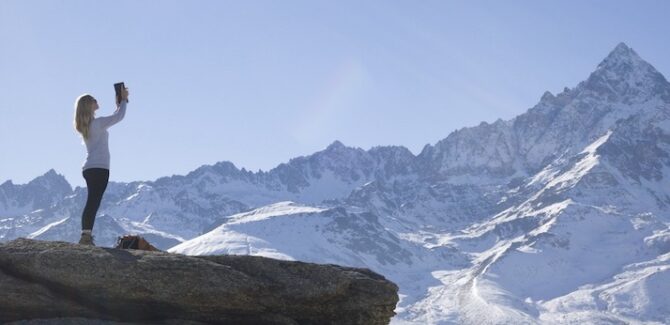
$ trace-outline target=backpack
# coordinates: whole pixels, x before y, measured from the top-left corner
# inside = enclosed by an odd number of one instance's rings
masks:
[[[117,243],[115,248],[122,249],[131,249],[153,251],[161,251],[150,244],[142,237],[138,235],[125,235],[118,237]]]

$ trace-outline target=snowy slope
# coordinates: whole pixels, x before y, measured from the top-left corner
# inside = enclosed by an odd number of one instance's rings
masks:
[[[290,233],[298,227],[284,224],[275,229],[296,246],[270,245],[274,255],[281,259],[296,253],[314,262],[347,264],[368,267],[399,283],[401,298],[394,323],[491,323],[648,322],[668,323],[670,312],[660,289],[647,296],[647,281],[664,281],[668,264],[666,254],[670,251],[669,224],[670,130],[667,82],[622,43],[610,54],[588,80],[558,96],[545,95],[540,104],[527,113],[514,119],[457,131],[433,147],[427,147],[417,159],[423,167],[416,175],[391,180],[377,179],[355,189],[348,198],[335,201],[341,206],[373,213],[386,230],[415,256],[434,255],[423,262],[394,265],[393,270],[375,260],[370,260],[364,265],[342,258],[334,260],[315,254],[306,257],[297,247],[310,247],[318,238],[291,237]],[[214,247],[217,241],[203,242],[208,234],[176,247],[172,251],[190,254],[209,254],[195,247]],[[599,91],[608,82],[622,88],[613,94]],[[546,123],[541,134],[531,135],[539,127],[527,121]],[[227,251],[234,254],[256,254],[252,251]],[[225,242],[229,234],[221,233],[218,242]],[[254,233],[257,226],[248,225],[246,233]],[[620,69],[626,61],[634,70]],[[643,87],[638,92],[623,84]],[[363,251],[346,251],[359,257]],[[657,268],[643,268],[639,265],[653,265]],[[331,246],[318,251],[333,251]]]
[[[192,255],[224,254],[255,255],[282,259],[335,264],[370,268],[379,272],[395,282],[405,284],[403,294],[412,299],[423,291],[426,285],[437,284],[430,274],[433,269],[439,266],[463,267],[467,259],[460,253],[445,247],[430,249],[414,242],[401,239],[392,232],[384,228],[375,215],[366,211],[348,210],[343,207],[312,207],[288,201],[278,203],[231,216],[220,226],[208,233],[187,241],[169,249],[170,252]]]

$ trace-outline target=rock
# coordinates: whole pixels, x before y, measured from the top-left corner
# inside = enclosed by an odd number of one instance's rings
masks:
[[[0,322],[16,322],[20,324],[54,324],[66,319],[112,324],[123,322],[267,324],[388,324],[398,301],[398,285],[367,269],[281,260],[255,256],[222,255],[218,256],[189,256],[156,251],[126,250],[81,245],[58,241],[43,241],[20,238],[0,245]]]

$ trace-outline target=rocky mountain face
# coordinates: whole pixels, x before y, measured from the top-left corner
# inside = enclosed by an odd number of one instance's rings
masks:
[[[419,156],[425,167],[421,170],[436,172],[438,176],[446,177],[454,181],[462,178],[467,182],[467,176],[490,176],[494,181],[514,176],[527,176],[536,172],[562,155],[573,155],[590,142],[612,127],[616,121],[666,105],[670,100],[670,87],[666,79],[648,63],[642,60],[632,49],[621,43],[604,59],[587,79],[572,89],[567,88],[556,96],[548,92],[543,95],[539,103],[527,112],[509,121],[499,120],[492,124],[483,123],[476,127],[465,128],[455,132],[433,146],[426,146]]]
[[[515,118],[460,129],[433,145],[428,145],[416,156],[404,147],[349,148],[336,141],[323,151],[293,159],[267,172],[250,172],[226,162],[200,168],[187,175],[167,177],[151,182],[116,183],[108,189],[93,233],[109,246],[118,231],[143,233],[171,252],[193,255],[251,255],[370,268],[399,284],[400,299],[392,323],[442,324],[485,323],[670,323],[670,303],[667,294],[670,263],[670,83],[626,44],[620,43],[583,82],[556,95],[546,92],[535,106]],[[78,188],[36,211],[18,210],[0,216],[0,239],[8,240],[21,236],[75,241],[85,190]]]

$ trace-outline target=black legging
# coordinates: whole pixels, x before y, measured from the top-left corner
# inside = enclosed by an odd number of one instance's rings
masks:
[[[87,201],[82,214],[82,230],[92,230],[94,223],[96,214],[100,204],[103,195],[108,183],[109,175],[109,170],[102,168],[88,168],[82,172],[87,184],[88,192]]]

